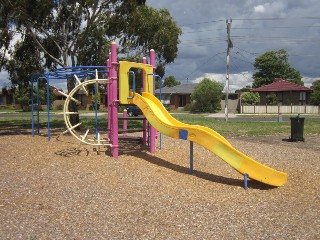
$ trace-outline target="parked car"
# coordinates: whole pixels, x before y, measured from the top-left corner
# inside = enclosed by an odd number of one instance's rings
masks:
[[[143,115],[143,113],[141,109],[135,105],[130,105],[126,108],[128,116],[134,116]]]

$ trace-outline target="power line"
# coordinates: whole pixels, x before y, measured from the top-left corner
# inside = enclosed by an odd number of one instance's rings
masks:
[[[255,56],[261,54],[259,53],[252,53],[244,49],[242,49],[236,46],[234,46],[235,48],[248,54]]]
[[[284,20],[288,20],[301,19],[312,20],[316,20],[320,19],[320,17],[314,17],[310,16],[312,17],[296,17],[290,18],[292,17],[284,18],[279,17],[269,18],[234,18],[231,20],[240,21],[267,21]],[[189,26],[202,24],[215,23],[220,22],[224,22],[227,20],[225,19],[219,19],[215,20],[199,22],[192,23],[180,25],[181,27],[185,26]]]
[[[233,18],[233,20],[238,21],[267,21],[284,20],[293,20],[300,19],[313,20],[317,19],[316,20],[320,19],[320,17],[286,17],[288,18],[280,17],[276,17],[272,18]]]
[[[202,67],[207,65],[211,60],[220,55],[226,53],[226,51],[217,53],[214,55],[208,58],[200,64]],[[191,76],[195,73],[200,72],[198,68],[196,69],[190,73],[186,75],[185,76],[183,79],[187,79],[188,80],[190,76]]]
[[[281,26],[265,26],[262,28],[267,29],[297,29],[304,28],[302,29],[309,28],[320,28],[320,26],[316,25],[318,26],[307,25],[309,26]],[[226,29],[224,28],[219,28],[217,29],[199,30],[196,31],[182,32],[182,34],[189,34],[203,32],[221,31],[223,31]],[[234,27],[233,30],[253,30],[260,29],[259,27]]]
[[[197,25],[201,24],[214,23],[219,22],[223,22],[226,20],[213,20],[211,21],[199,22],[187,24],[181,25],[181,27],[186,26]]]

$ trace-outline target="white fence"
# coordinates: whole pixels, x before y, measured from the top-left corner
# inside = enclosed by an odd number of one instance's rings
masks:
[[[320,106],[304,105],[283,105],[279,106],[263,105],[247,106],[249,105],[242,105],[241,108],[241,113],[246,113],[251,114],[249,113],[256,114],[300,114],[320,114]]]

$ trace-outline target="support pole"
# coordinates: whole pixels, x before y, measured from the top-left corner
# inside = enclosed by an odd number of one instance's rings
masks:
[[[36,98],[36,103],[37,109],[36,107],[37,117],[37,133],[39,136],[40,132],[40,115],[39,111],[40,111],[39,107],[40,103],[39,92],[39,78],[37,78],[36,96],[37,100]],[[34,107],[33,105],[33,109],[34,111]],[[32,91],[33,93],[33,88]]]
[[[190,174],[193,174],[193,141],[190,141]]]
[[[244,175],[244,189],[247,190],[248,188],[248,175],[246,172]]]
[[[117,90],[117,69],[118,65],[117,60],[117,47],[115,42],[112,42],[111,47],[111,67],[110,72],[109,81],[111,81],[111,96],[112,100],[110,104],[111,104],[111,121],[112,141],[111,139],[112,147],[112,154],[114,158],[118,158],[118,106],[118,100],[117,95],[118,97]]]
[[[108,137],[111,141],[112,138],[111,127],[111,112],[112,96],[111,86],[112,81],[110,80],[111,76],[111,72],[110,74],[111,68],[111,51],[109,54],[109,59],[107,61],[108,76],[109,80],[107,84],[107,105],[108,123],[108,127],[107,131],[108,133]]]
[[[46,84],[47,96],[46,94],[47,100],[47,120],[48,136],[48,140],[49,142],[51,138],[50,131],[50,93],[49,82],[49,78],[50,77],[46,76],[46,80],[47,86]]]
[[[145,120],[143,120],[143,145],[146,146],[147,144],[147,121]],[[146,74],[143,70],[142,72],[142,90],[144,93],[145,89]],[[147,63],[146,57],[143,57],[142,59],[142,63],[145,64]]]
[[[156,134],[156,130],[152,125],[150,128],[150,151],[153,155],[155,152],[155,144]],[[155,52],[152,48],[150,51],[150,63],[153,67],[154,70],[155,68]],[[154,94],[154,92],[151,93]]]
[[[126,108],[123,112],[123,127],[124,133],[123,131],[123,136],[127,136],[128,123],[127,118],[128,114],[127,116],[127,112]]]
[[[31,108],[32,116],[31,114],[32,118],[32,137],[34,137],[34,107],[33,92],[33,78],[31,81],[31,94],[30,92],[31,98],[31,102],[32,106],[31,104]]]
[[[97,81],[94,85],[94,101],[95,117],[95,125],[96,139],[98,139],[99,128],[98,125],[98,85]]]

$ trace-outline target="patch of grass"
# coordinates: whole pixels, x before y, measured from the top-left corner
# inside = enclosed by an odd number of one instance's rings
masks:
[[[209,128],[213,129],[222,135],[229,136],[250,136],[273,135],[278,135],[289,134],[290,136],[291,130],[291,122],[281,122],[273,121],[275,122],[265,121],[259,121],[261,122],[253,121],[239,121],[233,120],[231,121],[219,120],[205,117],[201,115],[176,115],[175,117],[180,121],[190,124],[195,124],[209,127]],[[311,135],[320,134],[320,121],[314,120],[312,118],[308,119],[305,119],[304,130],[304,134]]]
[[[275,135],[291,135],[291,122],[284,122],[270,121],[240,121],[234,120],[226,121],[222,119],[221,120],[205,117],[205,115],[197,114],[174,114],[174,117],[180,121],[189,124],[206,126],[216,131],[224,136],[252,136]],[[20,117],[11,117],[9,115],[6,117],[0,117],[0,130],[10,127],[15,127],[15,129],[21,128],[26,130],[31,129],[31,116],[23,115]],[[304,135],[320,135],[320,121],[313,118],[305,118],[304,129]],[[51,128],[66,128],[63,118],[58,116],[52,115],[50,121]],[[95,129],[95,120],[93,116],[89,118],[81,118],[82,123],[81,128],[86,128]],[[128,129],[138,129],[142,128],[142,120],[132,120],[128,122]],[[107,120],[103,117],[99,117],[99,129],[103,131],[107,131]],[[40,117],[40,128],[47,128],[47,119],[45,115]],[[119,120],[119,128],[123,128],[123,121]]]

